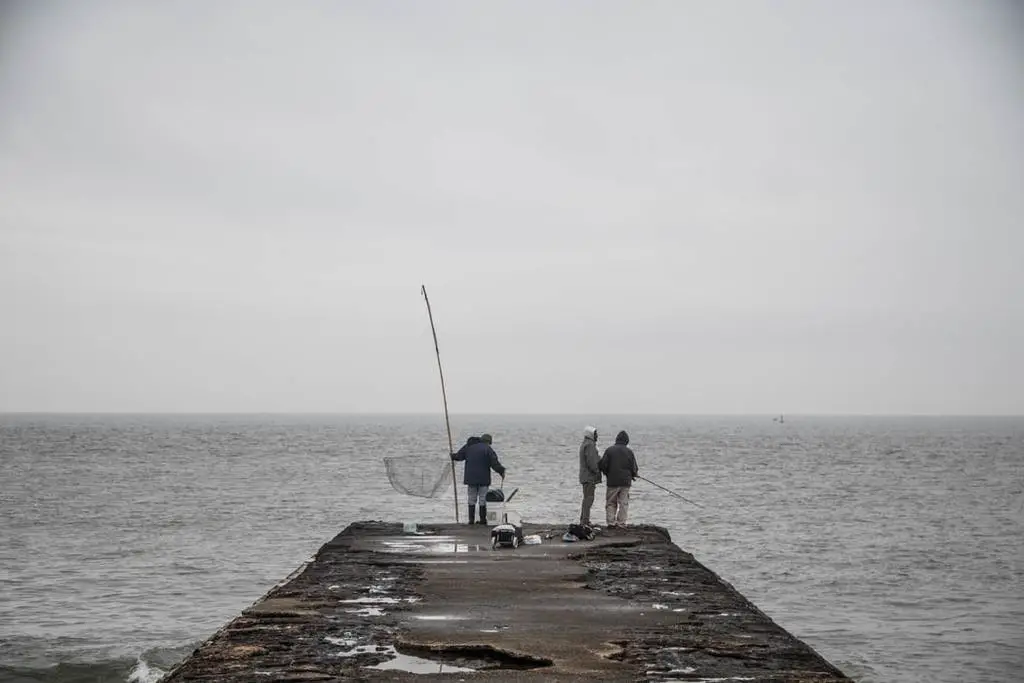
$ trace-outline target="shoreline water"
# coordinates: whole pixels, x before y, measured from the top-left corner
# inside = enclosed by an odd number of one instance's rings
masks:
[[[629,427],[643,474],[708,506],[698,511],[650,487],[634,489],[630,521],[663,524],[676,540],[791,631],[858,680],[1001,681],[1020,667],[1024,598],[1014,590],[1021,580],[1021,455],[1024,451],[1024,419],[954,419],[792,418],[782,425],[750,418],[618,417],[597,427]],[[0,415],[0,475],[5,483],[0,500],[10,542],[0,549],[0,568],[9,588],[0,598],[0,628],[0,680],[48,680],[49,665],[83,666],[133,665],[139,656],[154,666],[169,653],[193,646],[265,591],[336,529],[356,519],[448,521],[452,499],[422,500],[397,495],[388,485],[380,459],[386,455],[445,456],[444,422],[435,416],[361,417],[232,416],[228,419],[136,416],[40,420]],[[576,453],[582,425],[576,418],[456,417],[455,436],[491,431],[527,518],[570,521],[577,512]],[[208,597],[203,605],[182,605],[183,596],[198,588]]]

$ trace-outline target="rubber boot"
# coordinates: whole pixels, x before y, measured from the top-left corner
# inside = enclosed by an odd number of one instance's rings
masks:
[[[480,518],[477,524],[487,525],[487,505],[480,505]]]
[[[468,505],[468,524],[473,525],[475,519],[476,505]]]

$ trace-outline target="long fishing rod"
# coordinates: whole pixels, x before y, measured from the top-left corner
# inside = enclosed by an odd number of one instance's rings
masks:
[[[658,488],[663,490],[670,494],[679,498],[698,507],[703,508],[704,506],[689,499],[682,495],[644,477],[637,475],[637,478],[655,486]]]
[[[449,451],[450,455],[454,452],[447,401],[445,385],[436,332],[429,300],[425,286],[421,284],[421,291],[426,303],[435,347],[441,384],[447,434],[449,445]],[[459,515],[458,492],[457,482],[454,460],[450,458],[452,473],[453,491],[456,523],[459,523]]]

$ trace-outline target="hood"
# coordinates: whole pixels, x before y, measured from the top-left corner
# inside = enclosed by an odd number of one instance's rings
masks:
[[[584,439],[588,439],[596,441],[597,433],[596,427],[588,426],[584,430]]]
[[[623,430],[618,433],[615,439],[615,444],[628,445],[629,441],[629,437],[626,431]]]
[[[471,445],[476,444],[482,442],[481,438],[476,436],[472,436],[467,439],[466,445]]]

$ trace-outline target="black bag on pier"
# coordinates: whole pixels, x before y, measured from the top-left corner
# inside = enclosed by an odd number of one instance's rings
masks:
[[[589,525],[574,524],[570,524],[567,533],[575,537],[580,540],[592,540],[596,537],[593,530]]]

